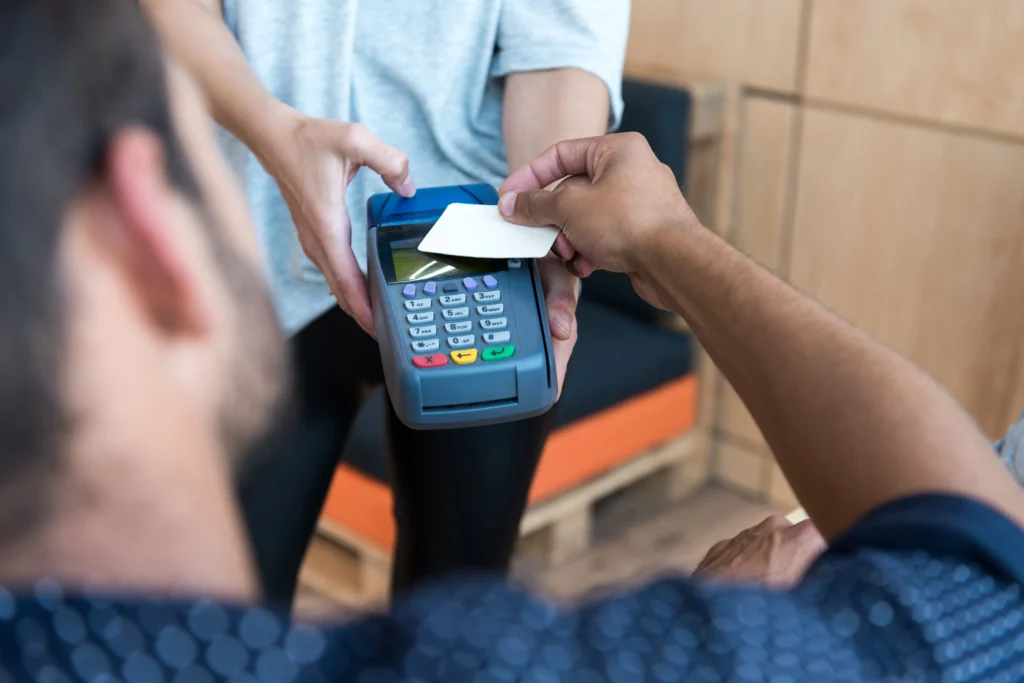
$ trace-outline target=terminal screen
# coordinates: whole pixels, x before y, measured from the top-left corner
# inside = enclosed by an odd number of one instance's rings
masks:
[[[493,272],[504,269],[504,262],[492,259],[476,259],[424,253],[415,248],[392,249],[392,258],[394,269],[394,282],[409,282],[453,278]]]

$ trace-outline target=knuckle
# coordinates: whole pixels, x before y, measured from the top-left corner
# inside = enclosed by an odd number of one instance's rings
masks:
[[[358,123],[350,123],[346,128],[343,135],[346,144],[350,149],[361,151],[367,149],[372,143],[373,135],[365,125]]]
[[[774,514],[769,516],[754,528],[761,530],[766,530],[770,531],[790,526],[789,522],[782,515]]]
[[[403,178],[407,176],[409,172],[409,157],[403,152],[396,150],[393,155],[390,161],[390,166],[389,173],[396,178]]]
[[[397,168],[397,170],[403,173],[407,172],[409,167],[409,158],[407,154],[399,150],[396,150],[394,156],[394,164]]]
[[[646,148],[650,148],[646,138],[641,134],[632,130],[630,132],[622,133],[623,144],[629,149],[636,150]]]

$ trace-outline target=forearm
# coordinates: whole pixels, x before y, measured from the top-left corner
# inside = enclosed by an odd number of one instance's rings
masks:
[[[186,67],[199,84],[208,101],[212,117],[241,141],[263,162],[274,155],[276,146],[283,144],[285,132],[295,125],[296,112],[273,97],[261,84],[249,65],[239,45],[224,23],[220,0],[142,0],[142,4],[169,52]]]
[[[648,249],[642,271],[663,300],[681,314],[748,407],[804,507],[827,538],[833,536],[882,503],[916,493],[941,491],[968,495],[993,504],[1019,522],[1024,522],[1024,502],[1015,484],[992,455],[987,442],[959,406],[940,386],[910,363],[768,273],[691,220],[685,228],[663,231]]]
[[[506,77],[503,117],[503,130],[510,171],[520,168],[542,151],[559,141],[601,135],[607,131],[610,107],[608,89],[596,75],[577,69],[555,69],[546,71],[514,73]]]

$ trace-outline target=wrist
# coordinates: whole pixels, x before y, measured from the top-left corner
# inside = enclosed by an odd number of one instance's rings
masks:
[[[630,271],[639,273],[648,277],[652,277],[656,268],[667,258],[669,262],[674,261],[673,254],[678,254],[679,247],[689,243],[707,232],[687,206],[683,210],[675,212],[664,221],[641,232],[632,242],[634,246],[628,258]]]
[[[272,104],[258,118],[256,125],[252,126],[246,139],[241,141],[253,152],[259,162],[268,173],[276,177],[295,150],[295,136],[306,117],[291,107],[274,99]]]

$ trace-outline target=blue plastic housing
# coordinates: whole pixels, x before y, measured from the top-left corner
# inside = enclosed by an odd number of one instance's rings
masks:
[[[493,187],[484,184],[419,189],[412,199],[389,193],[374,195],[367,200],[369,289],[389,397],[400,420],[413,429],[455,428],[498,423],[540,415],[552,407],[558,393],[551,337],[537,264],[530,259],[483,262],[487,267],[470,275],[434,278],[434,291],[424,292],[427,282],[397,280],[391,250],[415,248],[450,203],[497,204],[498,196]],[[456,321],[462,333],[448,333],[442,311],[468,308],[467,314]],[[444,354],[445,364],[416,367],[414,358]],[[463,365],[455,363],[453,353],[466,358],[470,349],[478,350],[475,362]],[[510,333],[507,342],[488,344],[484,335]],[[433,313],[431,322],[411,323],[410,315]],[[417,351],[412,347],[430,345],[437,338],[437,351]],[[511,356],[484,360],[485,354],[496,356],[508,352],[506,347],[513,347]],[[452,340],[466,343],[468,335],[474,338],[472,345],[451,346]],[[465,305],[442,304],[465,295]],[[421,306],[429,298],[429,307],[410,310],[407,305]],[[423,336],[432,324],[436,329],[436,335]],[[492,313],[496,304],[502,305],[500,314]],[[501,328],[484,327],[501,322]],[[474,300],[482,294],[487,301]]]

